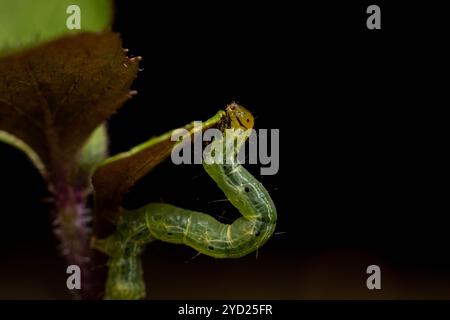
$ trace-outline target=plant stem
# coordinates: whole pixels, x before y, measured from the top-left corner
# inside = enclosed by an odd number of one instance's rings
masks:
[[[88,299],[93,299],[97,294],[93,287],[93,276],[92,271],[94,270],[92,262],[90,245],[91,229],[89,225],[91,219],[90,212],[86,207],[86,192],[83,190],[79,190],[67,184],[65,185],[60,185],[54,190],[55,204],[55,218],[54,223],[56,235],[61,242],[61,251],[66,260],[69,265],[78,265],[81,270],[81,290],[70,290],[75,298]]]

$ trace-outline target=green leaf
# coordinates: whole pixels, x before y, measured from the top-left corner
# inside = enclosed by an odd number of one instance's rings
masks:
[[[178,143],[186,143],[186,137],[194,135],[196,129],[193,122],[183,128],[190,132],[185,136],[181,142],[171,141],[172,132],[179,129],[172,130],[160,136],[152,138],[127,152],[121,153],[105,160],[96,170],[93,176],[92,180],[94,188],[96,210],[111,220],[114,220],[125,196],[136,182],[147,174],[157,165],[169,157],[174,146]],[[216,115],[203,123],[202,130],[218,126],[225,116],[225,111],[219,111]]]
[[[95,169],[101,162],[107,158],[108,154],[108,135],[107,131],[106,124],[102,124],[93,132],[88,140],[81,150],[81,154],[78,165],[79,170],[76,175],[77,181],[77,185],[82,186],[89,186],[91,190],[91,178],[93,173]]]
[[[0,54],[4,54],[12,50],[32,46],[44,42],[72,33],[83,31],[104,31],[109,30],[112,22],[113,14],[113,2],[110,0],[0,0]],[[66,25],[67,18],[72,15],[67,13],[67,8],[71,5],[78,5],[80,9],[81,30],[69,30]]]
[[[62,38],[7,57],[0,58],[0,130],[15,136],[16,140],[3,138],[3,141],[17,145],[17,140],[29,147],[21,150],[34,150],[33,160],[37,157],[45,167],[51,181],[75,179],[78,157],[84,145],[93,132],[130,97],[129,89],[138,72],[139,58],[129,59],[121,47],[120,37],[116,33],[108,32],[104,33],[83,33]]]
[[[41,174],[44,177],[48,175],[47,170],[45,166],[42,162],[40,158],[33,149],[21,140],[9,133],[4,131],[0,131],[0,141],[11,145],[25,153]]]

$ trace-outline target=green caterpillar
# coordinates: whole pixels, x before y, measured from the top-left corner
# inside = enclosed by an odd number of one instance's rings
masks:
[[[116,232],[108,238],[93,241],[94,247],[110,256],[108,264],[109,270],[105,299],[139,299],[145,297],[145,287],[140,256],[146,244],[155,240],[159,240],[177,244],[185,244],[206,255],[217,258],[236,258],[244,256],[258,249],[270,238],[275,229],[277,217],[275,206],[267,191],[237,160],[237,154],[253,128],[254,118],[248,110],[236,104],[230,104],[226,110],[227,117],[222,127],[226,129],[223,137],[213,141],[205,152],[203,166],[206,171],[224,193],[229,200],[243,215],[231,224],[224,224],[204,213],[179,208],[168,204],[152,203],[136,210],[128,211],[119,218]],[[231,153],[225,151],[232,149]]]

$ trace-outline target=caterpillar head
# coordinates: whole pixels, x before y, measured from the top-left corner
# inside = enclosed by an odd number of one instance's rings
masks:
[[[236,129],[240,129],[245,130],[252,129],[254,125],[254,118],[250,111],[243,107],[233,102],[226,107],[226,112],[229,120],[229,124],[230,128]]]

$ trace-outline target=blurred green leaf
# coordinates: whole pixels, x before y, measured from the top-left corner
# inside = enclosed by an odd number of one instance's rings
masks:
[[[72,33],[83,31],[90,31],[97,32],[109,30],[113,19],[113,1],[109,0],[0,0],[0,55],[21,48],[28,47]],[[81,13],[81,30],[69,30],[66,26],[67,18],[71,15],[66,12],[69,5],[79,5]]]
[[[13,135],[7,132],[0,130],[0,141],[11,145],[25,153],[44,178],[48,175],[46,166],[42,162],[40,158],[32,148],[23,141],[19,139]]]
[[[76,175],[77,181],[77,185],[82,186],[89,186],[91,190],[91,178],[93,173],[95,169],[101,162],[107,158],[108,154],[108,134],[106,124],[102,124],[93,132],[88,140],[85,144],[82,149],[78,165],[78,172]]]

